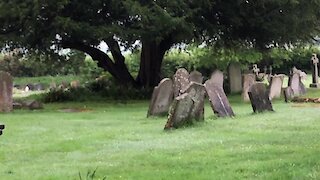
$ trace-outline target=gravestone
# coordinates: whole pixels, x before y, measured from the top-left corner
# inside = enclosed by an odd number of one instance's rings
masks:
[[[269,99],[271,100],[275,98],[280,98],[281,94],[282,88],[284,77],[284,75],[273,75],[272,77],[271,75],[269,90]]]
[[[212,74],[210,80],[211,81],[217,85],[221,87],[223,87],[224,77],[223,72],[222,72],[219,70],[215,70]]]
[[[167,114],[169,110],[171,104],[173,100],[173,83],[171,79],[167,78],[164,78],[159,84],[159,85],[154,88],[148,112],[147,117],[152,116],[157,116]]]
[[[244,74],[243,77],[243,86],[242,95],[242,99],[246,102],[250,101],[250,99],[248,93],[249,90],[252,84],[256,83],[256,79],[255,81],[256,78],[254,74]]]
[[[178,128],[185,125],[194,123],[193,122],[193,120],[199,121],[203,121],[204,119],[204,103],[205,87],[201,84],[193,82],[192,81],[186,90],[183,94],[175,98],[171,107],[170,107],[168,119],[164,129]]]
[[[187,70],[183,68],[179,68],[176,72],[174,76],[173,77],[173,85],[174,93],[174,97],[177,97],[182,94],[182,93],[188,86],[190,82],[189,79],[189,74]]]
[[[320,86],[319,82],[318,81],[318,67],[319,59],[318,59],[316,54],[313,54],[311,59],[312,67],[312,84],[310,84],[310,88],[319,88]]]
[[[225,93],[223,89],[224,88],[219,85],[218,85],[210,79],[205,82],[205,86],[207,94],[209,98],[210,104],[214,113],[218,115],[220,117],[225,117],[229,116],[230,117],[234,116],[234,113],[232,109]]]
[[[43,84],[39,83],[35,84],[34,85],[34,90],[38,91],[42,91],[46,89],[45,88]]]
[[[203,77],[201,73],[197,71],[192,71],[189,76],[189,80],[190,82],[194,82],[202,84],[203,82]]]
[[[0,74],[0,112],[9,112],[13,110],[13,100],[12,96],[13,90],[13,80],[10,74],[6,72],[1,71]]]
[[[70,83],[70,87],[76,89],[80,87],[80,82],[77,80],[72,81]]]
[[[3,133],[4,128],[5,130],[5,125],[1,124],[0,125],[0,135],[4,134]]]
[[[306,89],[304,85],[301,80],[302,77],[301,77],[299,73],[295,72],[291,75],[291,76],[289,80],[289,86],[291,87],[293,91],[293,95],[295,96],[299,96],[305,94],[306,94]]]
[[[256,114],[258,112],[269,111],[273,111],[272,105],[268,95],[268,91],[267,91],[264,83],[258,82],[251,86],[248,92],[253,110]]]
[[[289,86],[283,90],[285,101],[287,103],[293,99],[294,98],[294,94],[292,88]]]
[[[242,80],[241,67],[239,63],[230,63],[228,67],[228,76],[230,91],[232,93],[240,93],[242,90]]]

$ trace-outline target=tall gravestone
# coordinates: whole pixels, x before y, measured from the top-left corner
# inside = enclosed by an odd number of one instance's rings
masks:
[[[250,88],[248,93],[250,98],[251,103],[253,110],[256,114],[258,112],[269,111],[273,111],[272,105],[270,100],[264,83],[260,82],[253,84]]]
[[[207,94],[209,98],[210,104],[214,113],[218,115],[220,117],[230,117],[234,116],[234,113],[232,109],[225,93],[222,86],[216,83],[210,79],[205,82],[205,86]]]
[[[313,88],[319,88],[320,86],[319,82],[318,81],[318,73],[319,75],[318,69],[319,59],[318,59],[316,54],[313,54],[311,59],[312,67],[312,84],[310,84],[310,87]]]
[[[275,75],[271,76],[270,80],[269,93],[269,99],[271,100],[275,98],[280,98],[282,89],[283,81],[285,76],[281,74],[279,75]]]
[[[183,92],[188,86],[190,82],[189,79],[189,74],[187,70],[183,68],[179,68],[176,72],[174,76],[173,77],[174,97],[177,97],[183,93]]]
[[[197,71],[192,71],[189,76],[189,80],[190,82],[194,82],[202,84],[203,82],[203,77],[201,73]]]
[[[193,120],[200,121],[204,120],[204,101],[205,89],[203,85],[198,83],[193,82],[192,81],[186,90],[183,94],[175,98],[169,111],[168,121],[167,122],[164,129],[178,128],[185,125],[194,123],[193,122]]]
[[[159,85],[154,88],[148,112],[147,117],[152,116],[159,116],[168,114],[169,108],[173,100],[173,83],[171,79],[167,78],[164,78],[159,84]]]
[[[253,85],[255,82],[256,84],[256,79],[255,74],[244,74],[243,77],[243,84],[242,97],[245,102],[251,101],[250,100],[248,93],[249,90],[252,84]]]
[[[228,67],[228,76],[230,91],[232,93],[240,93],[242,90],[242,78],[241,67],[239,63],[230,63]]]
[[[290,78],[289,81],[289,85],[292,89],[293,90],[293,94],[294,96],[298,96],[302,95],[306,93],[306,89],[303,83],[302,83],[300,74],[297,72],[293,72],[293,73]]]
[[[0,74],[0,112],[9,112],[13,110],[13,101],[12,97],[13,91],[13,80],[10,74],[6,72],[1,71]]]
[[[217,85],[221,87],[223,87],[224,79],[223,71],[222,73],[220,70],[216,70],[211,74],[210,81],[211,81]]]
[[[3,133],[4,128],[5,130],[5,125],[1,124],[0,125],[0,135],[4,134]]]

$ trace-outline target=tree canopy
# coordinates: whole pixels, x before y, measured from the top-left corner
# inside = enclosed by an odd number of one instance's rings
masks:
[[[0,5],[0,46],[10,48],[20,47],[28,51],[36,50],[41,51],[50,51],[62,48],[70,48],[79,50],[88,54],[97,61],[99,66],[109,72],[122,84],[133,84],[139,86],[154,86],[159,82],[161,66],[164,54],[175,44],[183,42],[187,43],[192,41],[205,42],[209,45],[228,47],[240,44],[249,47],[256,47],[260,49],[286,44],[303,43],[308,42],[317,35],[319,28],[319,15],[320,0],[205,0],[78,0],[59,0],[53,1],[35,0],[1,0]],[[121,52],[119,47],[134,48],[139,40],[141,47],[140,70],[137,78],[133,78],[125,64],[125,59]],[[108,49],[112,57],[98,49],[98,45],[103,41],[107,43]]]

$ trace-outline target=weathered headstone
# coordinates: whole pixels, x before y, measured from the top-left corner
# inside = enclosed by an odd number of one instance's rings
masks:
[[[248,102],[250,99],[248,94],[249,88],[250,88],[252,84],[256,83],[256,82],[255,78],[256,79],[254,74],[244,74],[243,77],[243,84],[242,97],[244,101]]]
[[[218,85],[210,79],[205,82],[205,86],[207,94],[209,98],[210,104],[214,113],[218,115],[220,117],[225,117],[229,116],[230,117],[234,116],[234,113],[232,109],[225,93],[223,89],[224,88],[219,85]]]
[[[5,125],[1,124],[0,125],[0,135],[4,134],[3,133],[4,128],[5,130]]]
[[[311,59],[312,67],[312,84],[310,84],[310,88],[320,88],[320,85],[318,81],[318,76],[319,72],[318,71],[318,67],[319,59],[318,59],[316,54],[313,54]]]
[[[292,89],[293,90],[293,94],[294,96],[298,96],[302,95],[306,93],[306,89],[304,85],[301,80],[302,77],[301,77],[299,73],[295,72],[291,75],[291,76],[289,80],[289,85]]]
[[[240,93],[242,90],[242,77],[240,65],[239,63],[230,63],[228,67],[228,76],[230,91],[232,93]]]
[[[189,80],[190,82],[194,82],[202,84],[203,82],[203,77],[201,73],[197,71],[192,71],[189,76]]]
[[[13,80],[10,74],[6,72],[1,71],[0,74],[0,112],[9,112],[13,110],[13,100],[12,96],[13,92]]]
[[[224,77],[223,72],[222,72],[219,70],[215,70],[212,74],[210,80],[211,81],[217,85],[221,87],[223,87],[224,79]]]
[[[174,76],[173,77],[174,96],[175,97],[177,97],[183,93],[188,86],[190,82],[189,79],[189,74],[187,70],[183,68],[179,68],[176,72]]]
[[[159,84],[159,85],[154,88],[148,112],[147,117],[152,116],[167,115],[168,112],[173,100],[173,83],[171,79],[167,78],[164,78]]]
[[[42,91],[45,90],[44,84],[39,83],[35,83],[37,84],[34,84],[34,90],[38,91]]]
[[[285,101],[287,103],[293,99],[294,98],[294,94],[292,88],[289,86],[283,90]]]
[[[275,98],[280,98],[281,94],[282,88],[284,77],[284,75],[275,75],[271,76],[271,77],[269,89],[269,99],[271,100]]]
[[[175,98],[169,112],[168,120],[166,124],[164,129],[178,128],[185,125],[194,123],[193,122],[193,120],[200,121],[204,120],[204,103],[205,87],[201,84],[193,82],[192,81],[186,90],[183,94]]]
[[[268,95],[268,91],[267,91],[264,83],[258,82],[251,86],[248,93],[250,98],[251,104],[254,112],[272,111],[273,111],[272,105]]]

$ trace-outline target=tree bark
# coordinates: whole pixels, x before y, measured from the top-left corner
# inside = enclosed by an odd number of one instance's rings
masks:
[[[154,40],[148,40],[142,41],[142,47],[139,73],[137,77],[136,81],[139,86],[146,87],[152,87],[157,86],[160,80],[161,67],[164,56],[167,50],[169,50],[173,43],[172,42],[170,37],[165,39],[158,43]]]

